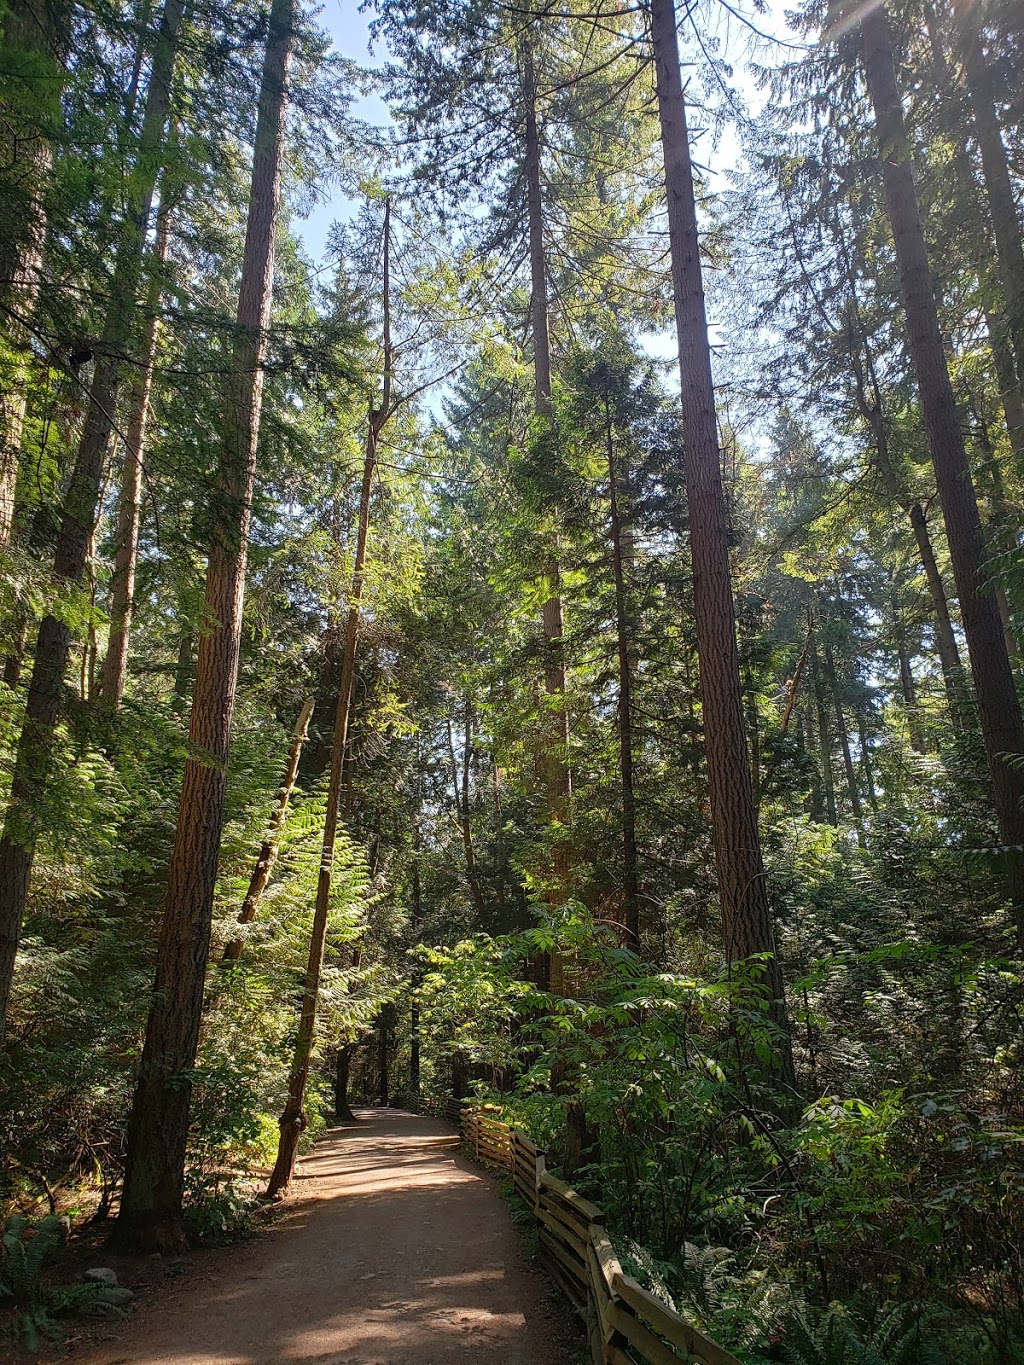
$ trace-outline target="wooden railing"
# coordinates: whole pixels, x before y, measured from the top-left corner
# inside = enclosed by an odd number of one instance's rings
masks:
[[[701,1333],[624,1272],[604,1224],[604,1211],[546,1170],[545,1155],[529,1138],[495,1116],[495,1111],[469,1106],[462,1108],[461,1129],[463,1137],[477,1159],[509,1171],[518,1194],[532,1211],[537,1224],[540,1252],[543,1265],[587,1322],[593,1365],[675,1365],[684,1360],[704,1365],[740,1365],[737,1358]]]
[[[413,1112],[445,1119],[459,1127],[462,1112],[466,1104],[464,1099],[427,1097],[406,1093],[397,1093],[392,1102],[396,1108],[407,1109]]]

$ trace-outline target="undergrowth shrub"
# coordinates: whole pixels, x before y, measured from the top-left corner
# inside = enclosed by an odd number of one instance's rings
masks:
[[[7,1314],[5,1326],[31,1350],[38,1350],[43,1338],[55,1339],[62,1333],[58,1318],[83,1314],[118,1314],[132,1297],[130,1291],[117,1286],[91,1282],[68,1285],[51,1283],[46,1277],[49,1266],[65,1241],[65,1224],[58,1216],[51,1215],[33,1223],[17,1214],[6,1221],[0,1259],[0,1310]]]
[[[635,1276],[745,1358],[836,1364],[956,1360],[962,1342],[978,1361],[1015,1361],[1023,1334],[1021,1228],[1024,1224],[1024,1129],[1019,1106],[999,1108],[992,1093],[875,1085],[864,1070],[862,1093],[834,1093],[794,1107],[782,1098],[771,1067],[774,1029],[758,1006],[758,963],[706,983],[674,973],[653,973],[575,908],[542,929],[500,940],[468,941],[434,957],[420,993],[424,1029],[442,1029],[476,1068],[475,1089],[536,1141],[573,1184],[603,1207],[618,1244],[628,1245]],[[524,981],[526,959],[557,951],[565,984],[563,997],[544,993]],[[885,952],[870,969],[889,970],[901,955]]]

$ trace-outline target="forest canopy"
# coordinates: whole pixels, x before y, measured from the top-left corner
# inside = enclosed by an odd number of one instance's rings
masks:
[[[202,1238],[244,1227],[257,1198],[288,1191],[297,1155],[357,1101],[428,1108],[473,1095],[527,1131],[631,1248],[630,1273],[745,1362],[1024,1360],[1022,977],[1024,942],[1024,17],[1014,0],[804,0],[798,8],[664,0],[367,0],[372,59],[340,55],[321,11],[298,0],[0,0],[0,1199],[14,1229],[0,1267],[0,1309],[22,1220],[66,1213],[73,1233],[102,1224],[117,1250],[177,1255]]]

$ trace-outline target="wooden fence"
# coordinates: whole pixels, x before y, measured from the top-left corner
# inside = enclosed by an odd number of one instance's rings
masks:
[[[740,1365],[737,1358],[702,1334],[624,1272],[605,1228],[603,1211],[546,1170],[545,1156],[528,1137],[495,1117],[495,1111],[468,1106],[461,1109],[461,1135],[477,1159],[509,1171],[518,1194],[532,1211],[537,1224],[541,1259],[546,1269],[587,1322],[593,1365],[673,1365],[687,1361],[707,1365]]]

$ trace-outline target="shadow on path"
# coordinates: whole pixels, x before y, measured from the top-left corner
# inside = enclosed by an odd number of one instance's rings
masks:
[[[542,1276],[524,1263],[517,1235],[492,1181],[458,1154],[457,1139],[443,1122],[395,1110],[360,1110],[358,1125],[332,1129],[300,1166],[280,1223],[264,1238],[212,1257],[161,1301],[146,1307],[103,1348],[76,1357],[88,1365],[274,1365],[278,1362],[318,1362],[322,1365],[568,1365],[567,1331]]]

